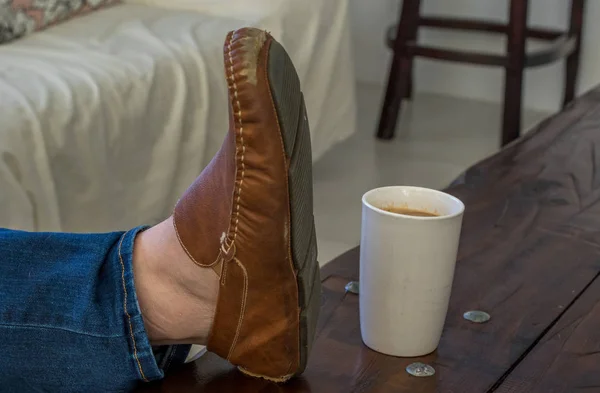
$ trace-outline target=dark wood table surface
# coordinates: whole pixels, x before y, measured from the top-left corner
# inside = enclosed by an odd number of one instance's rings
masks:
[[[323,296],[318,335],[308,368],[303,376],[281,385],[245,377],[224,361],[210,354],[172,374],[161,382],[147,386],[143,391],[178,392],[324,392],[400,392],[445,392],[449,393],[486,392],[510,393],[525,392],[600,392],[600,255],[600,92],[600,88],[581,97],[559,114],[544,121],[522,139],[469,169],[446,190],[464,201],[466,208],[456,273],[446,324],[439,349],[431,355],[416,359],[396,358],[379,354],[362,345],[359,328],[358,296],[343,291],[347,281],[358,279],[358,249],[352,250],[322,268]],[[406,374],[405,367],[416,360],[433,365],[437,371],[434,377],[418,378]],[[487,324],[474,324],[463,319],[463,312],[474,309],[487,311],[492,317]]]

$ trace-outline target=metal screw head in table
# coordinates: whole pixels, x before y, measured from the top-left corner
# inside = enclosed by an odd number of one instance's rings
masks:
[[[406,371],[411,375],[418,377],[427,377],[432,376],[435,374],[435,370],[432,366],[422,363],[416,362],[418,363],[413,363],[409,365],[406,367]]]
[[[464,319],[468,320],[475,323],[484,323],[490,320],[491,316],[487,313],[483,311],[475,310],[471,310],[473,311],[468,311],[463,314]]]
[[[359,282],[357,281],[350,281],[345,287],[346,292],[349,292],[355,294],[359,294]]]

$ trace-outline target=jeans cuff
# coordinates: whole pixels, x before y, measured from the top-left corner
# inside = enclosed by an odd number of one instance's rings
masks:
[[[123,310],[124,324],[128,340],[130,352],[130,357],[134,368],[137,372],[139,379],[146,382],[162,378],[164,374],[157,364],[150,342],[145,329],[144,324],[135,289],[132,262],[133,255],[134,241],[138,233],[149,227],[137,227],[123,234],[119,242],[118,249],[118,261],[121,271],[121,277],[123,292]]]

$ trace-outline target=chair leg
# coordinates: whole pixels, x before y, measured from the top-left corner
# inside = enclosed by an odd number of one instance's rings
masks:
[[[420,0],[404,0],[402,6],[393,50],[394,54],[389,73],[387,87],[378,126],[377,137],[381,139],[392,139],[395,133],[395,129],[398,119],[401,107],[402,99],[407,95],[408,83],[410,75],[410,56],[407,50],[407,43],[411,36],[411,31],[418,28],[418,20],[419,16]]]
[[[413,96],[414,86],[414,57],[410,56],[409,59],[409,63],[408,67],[409,67],[407,86],[406,92],[403,98],[407,99],[412,100]],[[414,23],[411,28],[409,39],[410,42],[417,42],[418,34],[418,23]]]
[[[403,96],[403,98],[408,100],[412,100],[413,96],[413,84],[414,80],[413,71],[413,61],[411,60],[410,59],[408,67],[409,71],[408,72],[407,85],[406,90]]]
[[[521,123],[522,90],[525,59],[525,47],[527,23],[527,18],[528,0],[511,0],[510,5],[510,16],[509,20],[507,45],[508,61],[505,72],[505,85],[504,108],[501,142],[503,146],[519,137],[520,133]]]
[[[571,5],[571,11],[569,33],[570,37],[575,36],[576,40],[576,46],[574,50],[567,58],[565,68],[565,86],[563,102],[563,107],[570,103],[574,99],[577,82],[577,79],[579,67],[583,20],[585,0],[572,0]]]

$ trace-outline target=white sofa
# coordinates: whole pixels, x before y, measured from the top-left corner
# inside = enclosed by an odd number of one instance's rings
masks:
[[[42,231],[108,231],[155,223],[169,214],[178,197],[218,150],[227,128],[226,84],[223,75],[222,45],[226,32],[246,25],[266,28],[286,47],[298,70],[303,86],[311,126],[314,159],[318,159],[335,143],[349,136],[355,128],[355,95],[346,0],[136,0],[86,15],[0,47],[0,227]]]

